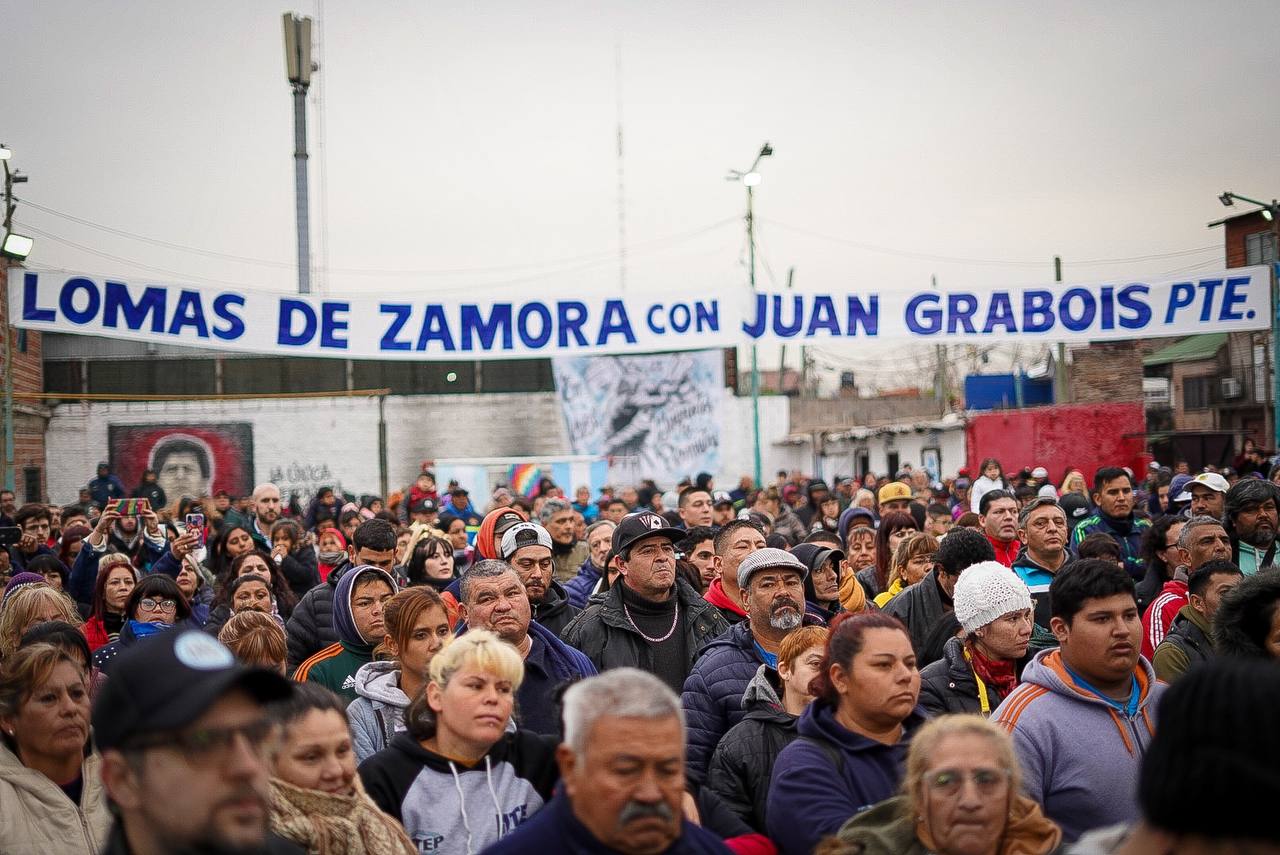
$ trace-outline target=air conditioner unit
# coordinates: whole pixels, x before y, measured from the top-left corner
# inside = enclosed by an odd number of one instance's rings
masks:
[[[1240,397],[1242,393],[1242,385],[1239,379],[1234,377],[1224,377],[1220,379],[1220,388],[1221,394],[1224,399],[1232,399]]]

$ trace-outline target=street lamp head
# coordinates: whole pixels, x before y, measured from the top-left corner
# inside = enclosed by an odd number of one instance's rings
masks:
[[[1225,206],[1229,207],[1233,205],[1234,199],[1234,194],[1230,191],[1226,191],[1218,197],[1220,202]]]
[[[742,183],[749,188],[757,186],[761,183],[762,178],[760,172],[752,171],[741,176]]]
[[[3,242],[0,246],[0,255],[20,261],[26,259],[32,250],[34,243],[32,238],[11,232],[5,235]]]
[[[1265,207],[1261,210],[1262,217],[1268,222],[1272,222],[1274,218],[1275,203],[1271,206]]]
[[[10,150],[2,144],[0,144],[0,161],[8,160],[11,158],[12,154],[11,150]]]

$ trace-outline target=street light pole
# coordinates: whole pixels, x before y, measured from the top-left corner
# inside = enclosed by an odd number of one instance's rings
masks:
[[[754,187],[760,183],[761,177],[757,170],[762,159],[773,155],[773,149],[767,141],[762,146],[749,170],[745,171],[731,170],[726,180],[741,181],[747,192],[747,207],[746,222],[749,252],[749,281],[752,294],[756,293],[755,262],[754,216]],[[757,487],[763,487],[760,432],[758,347],[754,341],[750,347],[751,379],[750,383],[752,406],[754,477]],[[778,385],[781,386],[781,374]]]
[[[306,98],[312,70],[311,49],[311,19],[285,12],[283,19],[287,76],[293,91],[295,135],[295,182],[298,270],[298,293],[310,294],[309,206],[307,168]]]
[[[1280,356],[1280,202],[1274,199],[1269,203],[1243,196],[1232,191],[1226,191],[1218,197],[1224,206],[1232,206],[1236,199],[1259,206],[1263,217],[1272,226],[1273,236],[1273,253],[1276,257],[1271,266],[1271,294],[1272,302],[1271,325],[1271,344],[1272,396],[1273,440],[1275,448],[1280,449],[1280,367],[1276,364]]]

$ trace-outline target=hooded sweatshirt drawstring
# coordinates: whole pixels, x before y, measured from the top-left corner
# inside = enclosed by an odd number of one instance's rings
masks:
[[[460,777],[454,764],[451,760],[448,765],[452,773],[456,789],[458,794],[461,817],[467,834],[467,851],[468,855],[472,855],[473,851],[472,844],[472,832],[466,810],[465,803],[465,796],[461,784]]]
[[[496,831],[500,839],[504,833],[503,822],[503,813],[493,784],[491,763],[489,755],[485,754],[486,776],[486,782],[494,804],[497,823]]]

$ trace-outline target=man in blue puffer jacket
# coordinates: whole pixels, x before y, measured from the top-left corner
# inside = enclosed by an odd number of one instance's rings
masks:
[[[700,655],[683,687],[682,704],[686,718],[688,752],[685,773],[692,789],[702,785],[710,758],[720,740],[729,729],[743,719],[742,695],[762,663],[776,669],[778,649],[785,635],[805,622],[804,580],[808,572],[807,565],[783,549],[763,548],[749,555],[738,567],[737,577],[748,618],[710,642]]]

